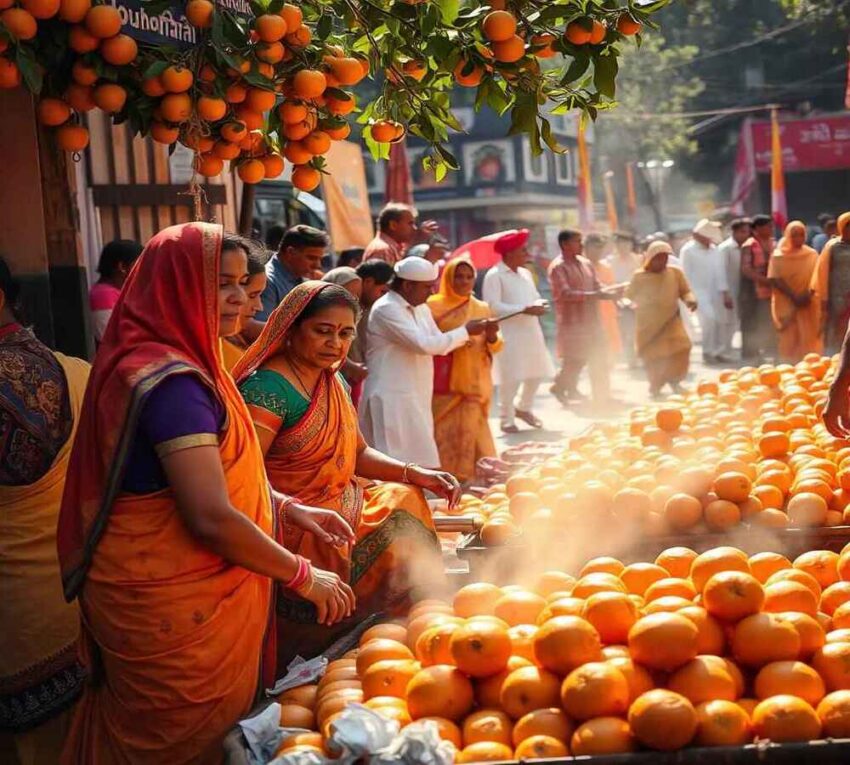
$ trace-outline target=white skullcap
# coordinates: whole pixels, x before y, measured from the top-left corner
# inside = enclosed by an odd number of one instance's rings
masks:
[[[715,244],[719,244],[723,240],[721,224],[707,219],[701,219],[693,229],[693,233],[700,235],[708,239]]]
[[[438,266],[423,258],[419,257],[406,257],[395,264],[394,269],[395,275],[401,279],[417,282],[432,282],[437,279],[439,272]]]

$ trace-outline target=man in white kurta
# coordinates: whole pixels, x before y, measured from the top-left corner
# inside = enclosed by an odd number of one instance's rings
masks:
[[[390,291],[372,305],[367,324],[366,365],[369,371],[358,410],[361,429],[367,443],[391,457],[428,468],[438,468],[440,464],[434,433],[432,406],[433,384],[433,356],[448,354],[468,341],[470,336],[485,331],[486,320],[476,320],[445,333],[438,328],[426,303],[438,274],[438,266],[422,258],[413,257],[401,260],[394,266],[395,276]]]
[[[518,432],[515,417],[538,429],[542,424],[533,413],[535,394],[541,382],[554,376],[555,370],[547,348],[539,319],[547,310],[535,285],[530,271],[522,266],[528,261],[527,243],[529,232],[525,230],[508,232],[495,243],[495,248],[502,256],[502,261],[488,271],[483,282],[482,297],[497,318],[522,310],[521,315],[505,320],[500,326],[504,341],[503,351],[495,357],[494,381],[499,388],[501,430],[508,433]]]
[[[739,297],[741,278],[741,248],[743,244],[751,235],[751,221],[745,217],[731,221],[731,235],[720,244],[718,248],[721,259],[721,263],[726,275],[726,284],[732,308],[728,310],[722,315],[721,330],[721,355],[727,358],[731,358],[733,350],[733,338],[740,325],[739,306]]]
[[[717,246],[722,238],[721,225],[703,218],[692,231],[692,238],[684,244],[679,254],[684,273],[698,301],[697,317],[701,328],[703,355],[705,362],[715,363],[723,359],[723,343],[722,328],[728,308],[728,290],[726,275],[721,256]]]

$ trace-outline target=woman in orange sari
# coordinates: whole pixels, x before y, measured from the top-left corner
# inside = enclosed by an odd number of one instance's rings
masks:
[[[818,253],[806,244],[806,225],[799,221],[793,221],[785,227],[784,235],[770,260],[767,276],[772,286],[771,308],[774,325],[778,334],[778,348],[780,360],[787,363],[797,363],[809,352],[821,352],[822,344],[820,336],[820,302],[815,299],[811,284],[818,260]]]
[[[312,534],[292,529],[285,538],[286,546],[321,567],[332,570],[351,585],[357,598],[356,620],[378,610],[399,611],[408,604],[411,587],[417,582],[438,582],[442,566],[431,513],[421,489],[430,490],[455,502],[460,487],[451,475],[399,462],[368,446],[362,437],[346,383],[337,372],[355,336],[359,303],[344,287],[324,282],[305,282],[291,291],[269,318],[264,329],[233,372],[255,424],[271,486],[306,503],[332,508],[356,531],[354,544],[330,546]],[[334,639],[334,633],[315,629],[315,615],[302,604],[282,595],[277,602],[279,629],[288,639],[279,643],[278,661],[283,664],[295,655],[315,655]],[[391,482],[368,486],[368,480]]]
[[[471,481],[475,474],[475,465],[480,458],[497,455],[488,420],[492,393],[492,356],[501,350],[504,344],[496,324],[490,324],[485,334],[470,338],[470,342],[446,356],[435,357],[434,392],[432,400],[435,434],[441,465],[463,482]],[[464,258],[455,258],[446,265],[441,276],[439,291],[427,300],[439,330],[445,332],[464,325],[470,320],[491,318],[492,314],[488,304],[476,298],[472,294],[476,278],[476,271],[470,261]]]
[[[257,242],[247,254],[248,280],[244,287],[247,296],[247,300],[240,313],[240,321],[236,333],[222,339],[222,352],[224,367],[231,372],[251,342],[243,336],[242,329],[262,308],[262,295],[267,283],[267,279],[265,267],[269,259],[269,252]]]
[[[94,363],[71,456],[58,527],[58,551],[66,599],[78,598],[82,617],[82,657],[91,677],[76,712],[63,755],[63,765],[203,765],[222,762],[221,740],[255,699],[270,619],[272,581],[282,582],[338,619],[353,609],[353,595],[334,573],[319,572],[275,542],[275,510],[251,420],[234,383],[221,364],[220,338],[235,331],[246,296],[248,245],[237,237],[224,237],[219,226],[195,223],[167,228],[152,238],[127,280]],[[300,523],[334,545],[350,534],[336,515],[285,502],[287,523]]]

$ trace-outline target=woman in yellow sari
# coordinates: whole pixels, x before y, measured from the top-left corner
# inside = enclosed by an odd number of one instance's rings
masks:
[[[63,599],[56,547],[56,528],[72,443],[90,367],[85,361],[52,352],[16,320],[13,309],[19,286],[0,257],[0,625],[0,758],[9,765],[33,765],[58,762],[70,720],[70,709],[82,691],[85,675],[76,655],[79,632],[79,611]]]
[[[279,581],[339,619],[353,608],[353,594],[333,573],[318,571],[274,541],[277,515],[252,422],[233,381],[220,362],[220,338],[235,332],[244,303],[249,245],[237,237],[223,236],[219,226],[194,223],[166,228],[151,239],[123,287],[93,366],[71,455],[58,526],[58,550],[66,598],[78,598],[83,622],[81,655],[91,678],[77,707],[62,759],[63,765],[206,765],[223,761],[222,739],[253,703],[259,683],[271,683],[269,668],[272,582]],[[287,500],[284,530],[296,522],[323,536],[326,544],[340,543],[350,532],[334,513],[318,513]]]
[[[778,334],[778,348],[780,360],[787,363],[797,363],[809,352],[820,352],[822,345],[820,334],[820,301],[815,299],[811,284],[816,270],[818,255],[814,249],[806,245],[806,225],[799,221],[793,221],[786,226],[784,235],[770,260],[767,275],[772,287],[771,308],[774,325]]]
[[[495,456],[496,451],[488,420],[492,391],[492,356],[504,346],[496,324],[490,324],[484,335],[472,336],[467,344],[448,355],[435,357],[434,393],[432,400],[435,434],[441,466],[466,483],[474,478],[476,462],[482,457]],[[427,299],[427,303],[440,330],[446,332],[461,326],[474,319],[486,319],[493,316],[488,304],[472,296],[477,273],[470,261],[464,258],[457,258],[450,261],[443,270],[439,291]]]
[[[396,611],[406,608],[412,587],[418,583],[438,583],[443,567],[430,510],[421,489],[429,490],[455,501],[460,490],[455,479],[448,474],[397,461],[368,446],[362,437],[346,383],[337,372],[355,336],[359,303],[348,291],[335,284],[310,281],[295,287],[272,313],[262,333],[233,371],[255,425],[271,486],[306,503],[336,510],[355,531],[354,544],[331,546],[312,534],[293,529],[285,538],[286,547],[309,559],[315,565],[334,571],[352,587],[357,599],[356,621],[377,610]],[[278,663],[284,664],[295,655],[312,656],[324,649],[334,638],[336,633],[316,628],[314,615],[307,605],[282,594],[277,603],[279,631],[288,638],[279,642]],[[369,480],[389,482],[368,485]]]

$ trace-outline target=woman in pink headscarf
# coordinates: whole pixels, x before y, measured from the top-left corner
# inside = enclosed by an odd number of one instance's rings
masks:
[[[797,363],[808,353],[821,351],[822,344],[819,336],[820,324],[820,306],[810,286],[818,258],[817,252],[806,244],[806,227],[801,221],[793,221],[786,226],[784,235],[771,258],[767,275],[772,287],[771,308],[774,325],[778,334],[778,347],[780,359],[785,362]]]

